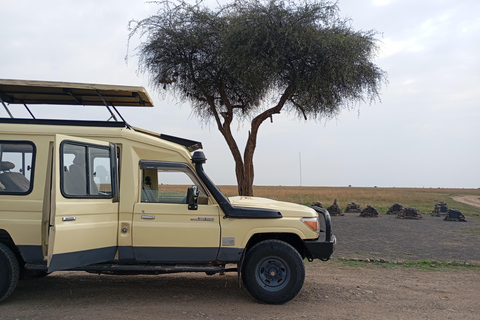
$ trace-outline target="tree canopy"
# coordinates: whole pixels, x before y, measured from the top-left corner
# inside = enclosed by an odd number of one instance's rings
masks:
[[[208,121],[213,120],[224,137],[232,153],[235,163],[239,195],[253,195],[253,159],[259,126],[266,120],[283,111],[292,113],[305,120],[336,116],[340,110],[360,101],[372,101],[378,98],[381,84],[386,81],[386,73],[373,63],[378,47],[375,31],[358,31],[353,29],[349,20],[340,18],[337,4],[320,0],[305,0],[301,2],[289,0],[235,0],[231,3],[212,9],[200,2],[192,4],[183,1],[175,2],[162,2],[157,14],[140,21],[132,21],[130,37],[138,34],[145,39],[139,47],[139,69],[150,75],[153,84],[158,88],[173,91],[181,100],[190,102],[195,113],[200,119]],[[243,155],[232,134],[231,125],[235,117],[240,121],[250,121],[249,135]]]

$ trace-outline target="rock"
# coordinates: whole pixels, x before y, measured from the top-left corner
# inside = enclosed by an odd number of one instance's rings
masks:
[[[367,205],[367,207],[361,211],[360,217],[378,217],[378,213],[377,209],[369,205]]]
[[[394,203],[388,210],[386,214],[395,214],[395,215],[399,213],[403,210],[403,208],[402,204],[398,203]]]
[[[431,214],[431,216],[439,217],[446,214],[448,210],[448,206],[447,203],[443,202],[438,202],[434,204],[436,205],[435,206]]]
[[[442,220],[447,221],[452,221],[467,222],[464,215],[458,210],[454,209],[448,209],[445,218]]]
[[[335,199],[333,204],[327,208],[327,210],[330,214],[332,216],[344,216],[344,215],[340,207],[337,203],[337,199]]]
[[[312,206],[316,206],[322,208],[323,208],[323,204],[322,203],[318,201],[314,201],[313,203],[312,201]]]
[[[417,220],[422,219],[422,216],[418,209],[413,207],[407,207],[405,208],[404,208],[397,214],[397,218],[400,219],[413,219]]]
[[[356,204],[353,202],[348,204],[347,205],[345,212],[346,213],[361,213],[362,211],[360,207],[360,205]]]

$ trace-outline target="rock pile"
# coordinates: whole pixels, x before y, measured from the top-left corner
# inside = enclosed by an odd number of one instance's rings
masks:
[[[367,207],[361,211],[360,217],[378,217],[378,213],[377,209],[369,205],[367,205]]]
[[[417,220],[422,219],[422,216],[418,209],[413,207],[405,207],[397,214],[397,218],[402,219],[413,219]]]
[[[403,205],[402,205],[399,203],[394,203],[388,210],[386,214],[393,214],[398,215],[403,209]]]
[[[318,201],[314,201],[313,203],[312,201],[312,206],[316,206],[322,208],[323,208],[323,204],[322,203]]]
[[[361,213],[362,211],[360,207],[360,205],[356,204],[353,202],[348,204],[347,205],[345,212],[346,213]]]
[[[443,202],[440,201],[440,202],[435,203],[435,206],[431,214],[431,216],[439,217],[447,214],[448,207],[447,203]]]
[[[337,199],[335,199],[333,204],[327,208],[327,210],[330,214],[332,216],[344,216],[344,215],[340,207],[337,203]]]
[[[464,215],[458,210],[454,209],[448,209],[445,218],[442,220],[447,221],[454,221],[467,222]]]

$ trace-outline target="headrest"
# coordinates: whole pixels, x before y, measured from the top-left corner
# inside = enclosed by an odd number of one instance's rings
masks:
[[[0,171],[10,170],[14,168],[16,166],[11,162],[5,161],[1,161],[0,164]]]
[[[85,154],[81,153],[77,153],[79,154],[76,154],[75,159],[74,157],[73,163],[77,165],[82,166],[85,164]]]

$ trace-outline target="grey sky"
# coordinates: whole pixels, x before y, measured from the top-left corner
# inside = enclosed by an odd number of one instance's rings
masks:
[[[266,122],[261,126],[255,160],[255,185],[300,185],[299,154],[302,160],[302,184],[312,186],[455,187],[480,188],[480,18],[480,2],[476,0],[452,1],[414,0],[340,0],[341,16],[351,17],[355,29],[378,30],[383,50],[375,62],[388,72],[389,84],[381,90],[381,103],[357,105],[350,111],[343,111],[337,118],[326,122],[300,121],[286,114],[274,117],[274,123]],[[157,5],[134,0],[34,1],[0,0],[0,78],[136,85],[146,86],[154,100],[156,108],[133,110],[124,108],[120,111],[131,124],[151,130],[202,141],[208,161],[206,167],[210,176],[219,184],[235,184],[234,163],[226,144],[215,126],[203,126],[191,116],[188,104],[179,105],[173,97],[162,98],[150,87],[147,76],[137,74],[137,61],[133,53],[139,38],[132,43],[127,65],[125,61],[129,19],[143,19],[157,11]],[[50,111],[43,107],[32,107],[33,112],[44,117],[51,116],[90,117],[93,109],[86,107]],[[242,142],[245,138],[248,126],[240,123],[237,135]],[[24,117],[24,110],[11,106],[15,115]],[[6,112],[0,107],[0,117],[7,117]],[[101,110],[100,117],[108,118],[106,111]]]

